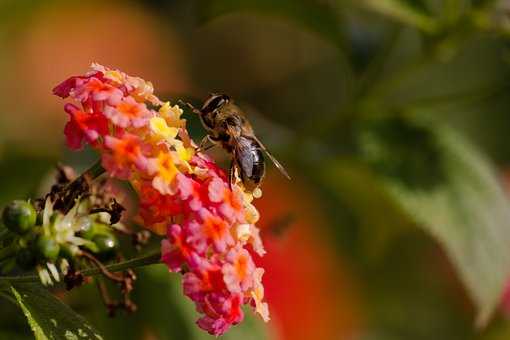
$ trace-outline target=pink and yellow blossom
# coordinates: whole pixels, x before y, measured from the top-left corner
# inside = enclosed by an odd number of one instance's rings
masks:
[[[161,261],[166,264],[171,272],[181,273],[184,294],[195,302],[197,311],[202,315],[197,322],[198,326],[213,335],[221,335],[232,326],[241,322],[244,316],[241,306],[248,304],[266,321],[270,319],[267,304],[263,301],[264,291],[261,281],[264,270],[256,266],[248,249],[261,256],[265,253],[256,223],[259,217],[258,212],[252,204],[253,195],[246,193],[236,183],[229,183],[224,170],[219,167],[207,156],[199,152],[197,147],[188,134],[182,108],[162,101],[154,95],[152,84],[140,78],[130,76],[118,70],[110,69],[94,63],[90,72],[84,75],[71,77],[54,88],[53,93],[63,98],[69,97],[82,105],[66,104],[65,110],[71,117],[64,130],[70,148],[76,149],[87,143],[101,154],[103,167],[111,177],[129,181],[139,197],[139,218],[145,227],[160,235],[166,235],[161,244]]]
[[[105,136],[104,146],[111,152],[103,153],[102,162],[103,167],[114,177],[117,177],[121,179],[130,179],[132,172],[136,167],[139,170],[145,170],[147,167],[148,160],[145,156],[143,150],[145,147],[138,136],[126,133],[120,138],[109,136]]]
[[[153,187],[157,190],[164,195],[169,195],[173,194],[175,190],[171,187],[175,178],[178,173],[175,163],[174,159],[170,152],[159,152],[156,158],[151,159],[148,164],[149,164],[148,168],[150,173],[154,176],[152,182]]]
[[[230,291],[236,293],[240,293],[244,291],[247,291],[254,286],[253,277],[255,266],[250,255],[246,249],[242,248],[233,248],[226,254],[226,262],[223,267],[224,281]]]
[[[123,128],[128,128],[126,127],[132,126],[136,128],[139,128],[147,124],[149,118],[151,114],[147,109],[145,104],[136,102],[131,96],[124,98],[114,106],[106,106],[104,110],[105,116],[114,124]]]

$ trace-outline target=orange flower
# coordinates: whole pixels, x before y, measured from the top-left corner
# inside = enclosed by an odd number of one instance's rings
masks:
[[[139,137],[129,134],[124,134],[121,139],[110,136],[105,136],[105,146],[112,152],[103,154],[102,163],[103,167],[109,172],[111,176],[119,177],[121,179],[128,179],[131,175],[132,169],[135,167],[141,170],[146,169],[148,160],[143,153],[143,146]]]

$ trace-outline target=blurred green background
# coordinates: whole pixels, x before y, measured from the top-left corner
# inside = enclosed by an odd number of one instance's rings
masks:
[[[48,185],[54,165],[59,161],[83,169],[96,158],[90,151],[71,153],[64,148],[63,128],[66,118],[60,100],[50,94],[53,86],[70,75],[83,73],[93,61],[151,80],[159,97],[175,101],[181,97],[198,104],[212,91],[230,94],[246,111],[259,136],[289,170],[293,179],[290,183],[272,168],[265,183],[263,198],[257,202],[268,255],[259,261],[266,269],[264,280],[273,320],[266,325],[250,316],[221,339],[355,339],[366,340],[435,339],[510,339],[510,320],[505,317],[505,301],[510,314],[510,298],[505,299],[505,286],[510,273],[510,207],[505,193],[510,187],[510,150],[508,143],[510,124],[510,0],[223,0],[77,1],[0,0],[0,203],[36,195]],[[88,320],[108,339],[211,339],[194,325],[197,315],[181,291],[179,278],[158,265],[138,270],[135,300],[140,306],[138,313],[109,319],[93,284],[57,295]],[[21,339],[33,337],[20,310],[5,300],[0,305],[0,339]],[[187,117],[196,139],[205,134],[195,117]],[[227,156],[218,149],[212,155],[223,160]]]

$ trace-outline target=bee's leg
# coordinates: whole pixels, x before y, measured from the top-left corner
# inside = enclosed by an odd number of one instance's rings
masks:
[[[199,152],[203,152],[208,150],[215,146],[216,146],[211,140],[208,135],[202,139],[198,148],[196,151],[197,153]],[[209,145],[205,145],[208,143],[210,143]]]
[[[235,184],[235,172],[236,168],[235,167],[235,163],[234,158],[231,162],[229,170],[229,188],[232,189],[232,184]]]
[[[201,114],[200,110],[196,109],[193,105],[187,102],[181,101],[183,100],[178,100],[178,103],[182,106],[186,106],[194,112],[195,114],[200,115],[202,115]]]

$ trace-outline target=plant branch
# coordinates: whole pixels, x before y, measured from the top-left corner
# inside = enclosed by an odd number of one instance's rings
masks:
[[[98,160],[88,169],[81,175],[79,176],[81,177],[86,176],[90,176],[91,179],[94,179],[98,177],[105,172],[105,170],[102,166],[101,164],[101,160]]]
[[[105,266],[106,269],[111,272],[117,272],[139,267],[155,264],[160,262],[161,255],[159,250],[153,251],[143,256],[118,263],[113,264]],[[7,281],[17,283],[40,282],[39,276],[35,275],[22,275],[20,276],[0,276],[0,282]],[[91,268],[80,271],[81,274],[85,276],[92,276],[102,274],[100,268]]]

